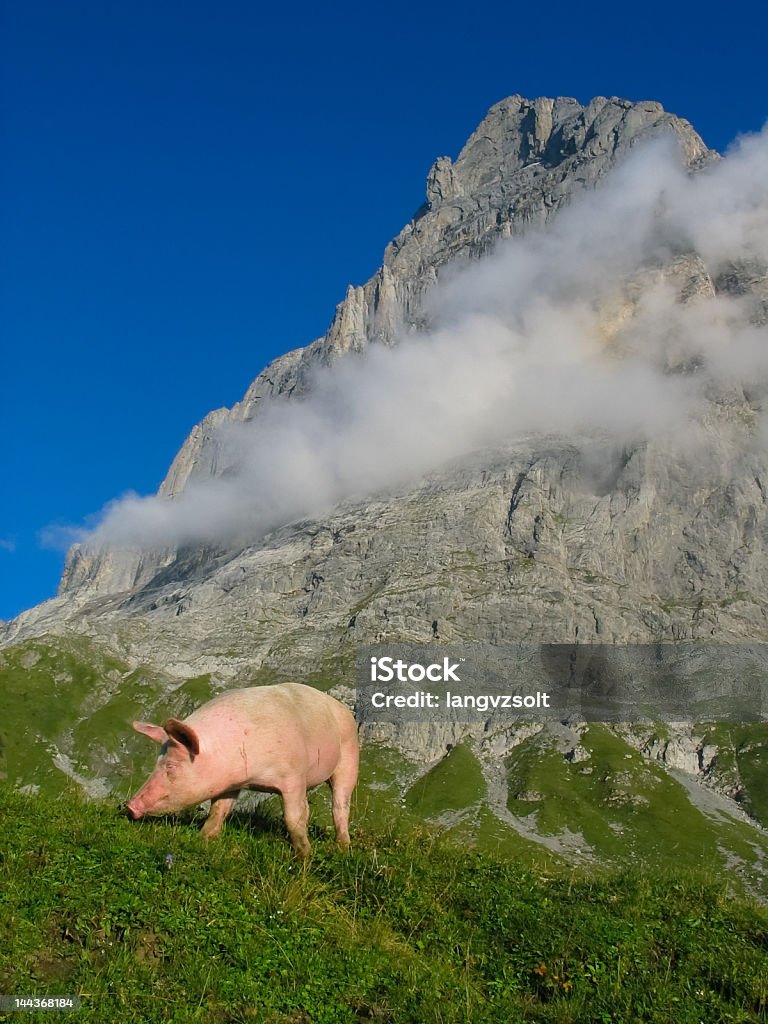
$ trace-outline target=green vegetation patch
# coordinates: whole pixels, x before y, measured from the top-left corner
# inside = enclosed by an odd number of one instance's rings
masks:
[[[555,870],[532,870],[460,848],[429,831],[353,832],[353,851],[345,857],[320,830],[313,831],[314,857],[307,866],[295,862],[281,828],[257,819],[238,818],[217,841],[205,845],[192,823],[128,822],[112,803],[86,803],[68,793],[55,800],[2,790],[0,797],[0,991],[13,994],[82,995],[81,1022],[262,1022],[268,1024],[357,1024],[361,1021],[494,1024],[500,1021],[710,1023],[765,1021],[768,1002],[768,914],[765,908],[729,893],[721,881],[687,871],[633,871],[582,879]]]
[[[487,804],[483,803],[453,826],[446,830],[445,835],[465,848],[480,851],[501,859],[511,860],[536,869],[548,869],[556,865],[564,866],[564,862],[540,844],[525,838],[498,817]]]
[[[0,776],[13,786],[34,786],[46,793],[59,793],[69,785],[62,763],[85,780],[108,779],[122,796],[148,771],[158,754],[155,746],[133,732],[130,723],[137,718],[161,722],[170,715],[184,717],[215,694],[209,675],[200,676],[175,685],[161,674],[144,669],[129,670],[127,666],[83,638],[53,637],[40,641],[30,641],[0,652]]]
[[[474,755],[467,745],[462,743],[457,745],[407,790],[406,805],[408,809],[426,819],[436,818],[447,812],[466,809],[485,798],[486,784],[480,767]]]
[[[364,743],[361,749],[359,780],[353,798],[353,820],[364,821],[367,827],[378,830],[399,826],[403,816],[410,817],[402,795],[414,774],[414,767],[399,750],[383,745]],[[410,820],[409,825],[416,823]]]
[[[530,818],[539,834],[557,836],[567,831],[583,836],[585,846],[598,857],[617,863],[673,864],[693,868],[706,864],[725,867],[728,853],[751,867],[766,854],[765,845],[758,832],[741,822],[708,816],[692,805],[685,788],[660,766],[648,761],[606,726],[590,725],[581,740],[588,758],[569,763],[555,747],[545,745],[536,736],[521,743],[507,759],[509,795],[508,808],[514,815]]]
[[[16,785],[35,784],[51,792],[60,790],[65,784],[65,777],[52,764],[52,746],[64,745],[68,733],[77,725],[81,706],[119,677],[122,666],[115,660],[104,655],[83,639],[64,639],[44,643],[33,641],[0,652],[0,769],[9,782]]]
[[[246,673],[238,685],[272,685],[287,682],[298,682],[326,691],[339,684],[355,687],[355,647],[351,642],[341,643],[333,653],[325,653],[319,660],[314,655],[308,661],[305,649],[305,633],[297,630],[293,635],[284,636],[270,651],[263,665]],[[285,668],[286,664],[293,665],[290,673]]]
[[[741,799],[747,811],[764,826],[768,828],[768,726],[764,723],[740,724],[721,724],[708,727],[703,739],[703,743],[717,746],[718,752],[715,769],[718,779],[741,789]]]
[[[735,750],[737,767],[746,792],[746,800],[750,813],[768,828],[768,728],[763,724],[733,726],[731,733]]]

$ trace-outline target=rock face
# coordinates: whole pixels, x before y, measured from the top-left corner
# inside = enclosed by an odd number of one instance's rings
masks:
[[[527,100],[515,95],[493,106],[457,158],[439,157],[428,174],[426,203],[386,249],[382,266],[363,287],[350,286],[325,336],[279,358],[258,375],[241,402],[230,410],[216,409],[194,428],[171,466],[159,492],[168,497],[180,494],[190,481],[220,474],[224,469],[217,430],[225,423],[251,420],[266,401],[296,398],[307,390],[312,370],[374,344],[391,345],[399,334],[426,326],[424,299],[444,265],[454,260],[483,257],[500,238],[516,235],[544,224],[579,191],[592,188],[632,147],[652,136],[671,135],[678,141],[689,166],[695,168],[717,159],[687,122],[664,111],[657,102],[633,103],[621,99],[596,97],[586,108],[570,98]],[[87,598],[125,592],[150,583],[158,571],[174,564],[178,551],[92,553],[75,546],[69,554],[59,593],[79,603]]]
[[[740,445],[714,425],[713,463],[702,475],[653,441],[628,451],[592,441],[588,463],[577,439],[529,437],[449,468],[400,493],[339,508],[323,521],[288,524],[244,550],[193,548],[148,552],[70,550],[58,597],[5,626],[5,643],[63,629],[109,637],[135,663],[162,660],[164,669],[179,673],[213,672],[223,679],[240,678],[262,664],[305,666],[334,661],[356,641],[453,639],[632,642],[640,640],[763,637],[768,627],[764,589],[768,466],[763,453]],[[570,98],[526,100],[514,95],[493,107],[455,160],[439,158],[428,174],[426,203],[386,250],[383,265],[364,287],[350,287],[325,336],[274,361],[258,376],[238,406],[213,412],[193,430],[168,472],[160,493],[172,499],[192,481],[224,473],[217,431],[223,423],[255,419],[265,402],[291,401],[306,392],[313,366],[332,362],[371,345],[391,345],[407,329],[425,324],[425,294],[448,262],[483,256],[498,238],[544,224],[580,190],[592,188],[632,146],[652,135],[672,134],[692,170],[717,159],[687,122],[665,112],[659,104],[597,98],[585,107]],[[647,274],[664,275],[683,301],[721,291],[762,293],[766,277],[741,267],[715,281],[697,255],[690,252]],[[717,409],[729,421],[750,416],[747,401],[742,394]]]

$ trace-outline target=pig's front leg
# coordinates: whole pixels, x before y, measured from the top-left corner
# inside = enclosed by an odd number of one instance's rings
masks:
[[[240,791],[235,791],[226,793],[212,799],[210,811],[201,831],[204,838],[209,839],[218,835],[221,831],[225,819],[231,810]]]

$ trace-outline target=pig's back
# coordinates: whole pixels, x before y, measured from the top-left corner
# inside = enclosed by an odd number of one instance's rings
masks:
[[[215,697],[192,714],[187,721],[198,731],[203,742],[224,751],[246,745],[254,750],[248,760],[255,773],[262,774],[269,764],[269,774],[276,777],[282,772],[302,774],[310,786],[324,782],[336,768],[344,745],[356,742],[356,723],[350,711],[337,701],[321,691],[296,682],[227,691]]]
[[[335,699],[313,687],[297,683],[284,683],[229,690],[217,695],[194,712],[187,720],[190,724],[210,727],[225,722],[241,723],[278,724],[284,728],[292,723],[301,728],[313,732],[335,723],[342,717],[340,711],[351,717],[351,713]]]

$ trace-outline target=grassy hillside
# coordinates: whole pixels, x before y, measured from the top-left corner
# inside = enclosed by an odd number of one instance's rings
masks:
[[[107,790],[111,784],[127,786],[153,761],[147,743],[130,730],[131,719],[149,714],[165,717],[172,712],[186,714],[213,695],[208,676],[175,683],[154,671],[130,668],[83,638],[57,638],[44,642],[32,641],[0,652],[0,777],[15,786],[34,786],[47,793],[56,793],[67,787],[68,777],[88,780],[95,791]]]
[[[191,823],[129,823],[111,802],[86,802],[66,792],[55,799],[19,795],[6,787],[0,791],[0,993],[82,995],[81,1022],[184,1021],[307,1024],[498,1022],[736,1022],[765,1021],[768,1010],[768,911],[729,892],[723,880],[686,871],[632,871],[590,877],[541,865],[527,868],[461,849],[424,829],[392,828],[387,833],[355,832],[350,856],[339,854],[322,828],[314,828],[315,857],[306,868],[294,861],[277,818],[235,818],[219,841],[204,846]]]
[[[361,782],[356,795],[355,822],[368,829],[379,830],[394,816],[405,826],[434,823],[469,847],[505,856],[527,865],[540,862],[549,848],[578,861],[662,868],[669,864],[727,872],[748,890],[768,896],[768,836],[735,817],[735,807],[695,806],[683,783],[640,755],[616,732],[593,724],[583,738],[580,760],[569,761],[543,737],[531,737],[513,749],[505,764],[508,800],[503,785],[489,788],[472,746],[459,744],[434,766],[412,765],[396,751],[364,746]],[[143,781],[157,754],[155,746],[129,728],[133,718],[161,721],[170,714],[184,716],[212,695],[212,682],[206,675],[178,682],[148,669],[132,669],[83,638],[70,637],[28,642],[0,652],[0,777],[13,787],[29,787],[44,794],[64,793],[74,779],[97,797],[108,793],[123,799]],[[720,777],[743,792],[744,804],[765,821],[768,814],[768,728],[764,725],[711,727],[705,740],[717,747]],[[329,821],[323,794],[312,799],[320,823]]]
[[[762,723],[709,726],[703,742],[716,744],[720,752],[718,759],[718,771],[724,776],[730,776],[741,790],[741,800],[750,813],[768,829],[768,728]]]
[[[508,807],[513,814],[535,823],[536,831],[542,836],[558,836],[566,830],[578,837],[583,854],[614,863],[661,864],[668,862],[695,868],[706,864],[711,870],[735,870],[747,884],[768,895],[764,866],[768,855],[768,835],[719,807],[703,810],[692,803],[684,786],[656,762],[649,761],[611,730],[599,724],[591,724],[582,737],[583,759],[569,763],[557,750],[533,737],[516,746],[507,759]]]

